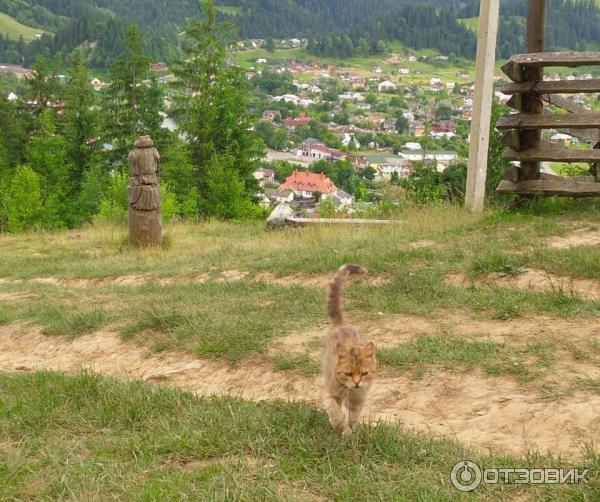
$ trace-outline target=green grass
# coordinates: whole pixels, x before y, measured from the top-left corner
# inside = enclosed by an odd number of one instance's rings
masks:
[[[465,66],[459,66],[437,67],[422,61],[411,62],[403,61],[397,64],[390,64],[386,62],[390,54],[365,57],[356,57],[344,59],[314,56],[301,49],[286,49],[269,52],[265,49],[260,48],[249,50],[232,52],[231,56],[236,63],[245,68],[256,67],[256,59],[265,58],[269,61],[280,60],[315,61],[322,65],[332,65],[365,75],[371,75],[374,67],[381,67],[387,74],[396,71],[401,66],[408,67],[411,71],[410,75],[403,75],[399,77],[400,83],[406,85],[429,85],[430,77],[439,77],[445,81],[464,82],[471,80],[474,75],[474,65],[469,63]],[[389,45],[389,53],[414,54],[418,57],[425,56],[436,56],[437,52],[429,49],[417,50],[407,49],[401,44],[394,42]],[[460,77],[456,75],[459,70],[467,70],[471,77]],[[308,78],[306,75],[300,77]]]
[[[206,358],[225,358],[233,364],[262,357],[291,381],[318,373],[317,345],[303,347],[309,352],[272,354],[270,343],[288,335],[326,329],[324,283],[342,263],[353,262],[366,266],[382,282],[354,281],[345,291],[344,303],[348,318],[377,328],[393,329],[394,314],[417,316],[440,327],[377,350],[383,372],[405,377],[483,370],[491,378],[516,378],[532,396],[559,399],[578,393],[600,393],[597,375],[587,378],[581,368],[596,368],[600,360],[600,343],[593,339],[536,336],[491,338],[487,332],[465,334],[445,325],[448,315],[486,321],[545,315],[576,321],[598,319],[600,304],[559,292],[542,293],[504,288],[456,287],[444,282],[447,274],[463,274],[474,278],[494,272],[517,275],[522,268],[532,267],[567,276],[600,279],[600,248],[596,246],[552,250],[545,245],[547,237],[566,234],[578,228],[598,228],[600,201],[541,200],[510,210],[495,206],[478,216],[452,205],[398,208],[395,225],[380,227],[309,227],[268,231],[263,222],[205,222],[170,224],[171,245],[168,249],[138,250],[123,246],[125,228],[100,226],[60,232],[0,235],[0,324],[23,322],[38,325],[49,336],[75,337],[105,329],[116,330],[131,341],[157,351],[180,350]],[[580,486],[481,487],[471,498],[454,491],[447,476],[453,463],[470,457],[487,466],[570,466],[560,458],[531,455],[523,460],[473,452],[449,440],[438,440],[393,426],[362,427],[353,439],[341,440],[314,406],[276,402],[250,403],[235,399],[199,399],[181,392],[112,381],[89,375],[67,377],[49,373],[0,376],[0,488],[3,500],[320,500],[512,500],[599,500],[599,480]],[[600,460],[589,448],[585,464],[598,469]],[[554,373],[564,375],[574,361],[578,371],[556,383]],[[432,246],[414,245],[431,240]]]
[[[263,274],[300,277],[321,274],[325,282],[342,263],[360,263],[388,282],[377,285],[356,281],[346,292],[346,306],[355,318],[376,319],[379,313],[442,316],[449,309],[476,313],[481,318],[504,319],[543,314],[565,317],[596,317],[600,312],[600,304],[559,291],[546,293],[499,288],[459,288],[443,282],[448,273],[461,273],[473,276],[495,272],[517,274],[522,267],[543,268],[550,273],[600,279],[600,249],[590,246],[561,250],[547,249],[543,243],[548,236],[571,231],[577,218],[582,226],[600,215],[597,201],[545,201],[528,208],[505,212],[501,208],[479,217],[454,206],[445,206],[423,209],[407,208],[397,215],[403,222],[384,229],[374,227],[348,228],[330,227],[289,229],[276,232],[266,230],[263,222],[178,224],[171,226],[172,246],[169,250],[140,251],[121,246],[124,229],[108,227],[80,229],[81,238],[73,238],[70,232],[0,236],[0,292],[29,295],[20,299],[0,301],[0,323],[24,321],[41,325],[47,334],[77,336],[104,328],[116,329],[131,339],[141,341],[156,350],[179,349],[207,357],[225,357],[233,363],[252,353],[261,353],[273,339],[326,322],[324,286],[294,282],[283,284],[264,279]],[[136,285],[112,283],[109,278],[141,275],[147,279]],[[244,280],[222,281],[222,272],[247,271]],[[416,248],[410,244],[425,239],[435,241],[435,246]],[[49,277],[67,281],[59,284],[41,284],[35,280]],[[198,275],[204,276],[207,282],[193,282]]]
[[[44,33],[44,30],[27,26],[20,23],[11,17],[4,13],[0,12],[0,33],[9,35],[7,36],[14,40],[18,40],[22,36],[25,41],[29,41],[35,39],[36,35]]]
[[[543,342],[529,343],[521,347],[510,346],[505,343],[488,340],[473,340],[445,333],[432,335],[419,335],[409,341],[390,348],[383,348],[378,351],[378,361],[383,365],[401,369],[414,368],[417,375],[422,375],[425,368],[434,365],[448,370],[469,371],[480,366],[489,375],[512,374],[529,381],[535,374],[538,369],[546,369],[552,367],[554,360],[553,354],[555,347],[551,342]]]
[[[452,466],[461,459],[471,459],[484,467],[571,467],[571,463],[556,458],[533,455],[523,460],[471,451],[451,441],[413,434],[394,426],[361,427],[351,439],[343,439],[331,429],[323,413],[305,405],[275,402],[256,404],[230,398],[199,399],[182,392],[150,387],[137,383],[120,383],[92,375],[67,376],[41,372],[17,376],[0,376],[0,483],[3,500],[128,500],[294,501],[333,500],[397,501],[510,500],[597,500],[600,495],[600,457],[588,448],[585,460],[576,463],[593,469],[589,484],[555,486],[482,485],[469,497],[453,488],[448,477]]]
[[[466,18],[458,20],[462,23],[462,24],[474,32],[477,32],[479,28],[479,18],[478,16],[476,17]]]
[[[308,353],[303,353],[301,354],[278,354],[273,358],[274,368],[279,371],[293,370],[301,374],[308,375],[308,376],[319,374],[320,368],[317,360]]]

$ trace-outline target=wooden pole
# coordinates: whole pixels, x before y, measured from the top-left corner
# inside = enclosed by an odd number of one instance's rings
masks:
[[[536,53],[544,51],[545,43],[545,21],[546,9],[545,0],[528,0],[527,13],[527,53]],[[540,95],[533,93],[523,94],[523,112],[538,114],[543,112],[543,102]],[[521,144],[523,149],[538,148],[541,138],[541,130],[526,130],[521,132]],[[539,162],[521,162],[520,177],[521,180],[535,180],[539,178],[540,168]],[[528,68],[526,78],[529,83],[543,80],[543,66],[537,66]]]
[[[466,195],[466,206],[473,211],[482,211],[484,204],[487,171],[489,142],[489,135],[493,94],[493,74],[495,62],[495,54],[499,15],[499,0],[481,0],[480,7],[479,28],[476,61],[476,74],[473,113],[471,128]]]

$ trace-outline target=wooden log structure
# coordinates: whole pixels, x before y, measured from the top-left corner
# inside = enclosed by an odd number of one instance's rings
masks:
[[[542,141],[536,149],[528,149],[524,151],[518,151],[511,148],[504,151],[503,158],[510,161],[518,161],[541,162],[545,161],[570,163],[571,162],[600,162],[600,149],[573,149]]]
[[[600,128],[600,112],[573,114],[536,114],[526,113],[509,115],[501,117],[498,121],[496,127],[501,130],[511,129],[528,130],[554,129],[563,128],[577,129]]]
[[[546,179],[530,180],[523,180],[515,182],[508,180],[502,180],[496,190],[500,193],[509,193],[514,192],[525,195],[549,195],[575,197],[585,197],[600,196],[600,184],[594,181],[588,182],[577,181],[576,179],[563,178],[550,180]]]
[[[552,195],[577,197],[600,196],[600,159],[600,113],[593,112],[583,105],[566,98],[564,94],[600,93],[600,79],[543,81],[543,70],[549,67],[565,67],[600,66],[600,52],[544,52],[545,10],[545,0],[528,0],[527,29],[527,53],[512,56],[502,69],[512,82],[503,85],[499,88],[501,92],[512,95],[507,104],[519,112],[501,117],[496,124],[497,129],[504,131],[503,142],[509,147],[503,155],[506,160],[519,162],[519,167],[511,167],[496,190],[503,193],[514,192],[523,195]],[[540,162],[553,162],[586,162],[590,164],[592,177],[566,178],[540,173]],[[557,145],[541,140],[541,132],[545,129],[554,129],[590,142],[591,149],[575,149]],[[544,107],[544,103],[562,109],[567,113],[556,113]]]
[[[600,92],[600,79],[590,79],[588,80],[571,80],[549,81],[528,81],[516,83],[510,83],[500,86],[498,90],[506,94],[518,94],[532,92],[539,94],[567,94],[590,93],[596,93]]]

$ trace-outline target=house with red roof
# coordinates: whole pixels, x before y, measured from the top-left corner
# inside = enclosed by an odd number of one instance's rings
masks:
[[[286,118],[284,121],[284,125],[290,130],[295,130],[297,127],[309,125],[312,120],[310,116],[302,115],[295,118]]]
[[[338,192],[338,189],[329,177],[322,173],[305,172],[296,170],[287,178],[283,184],[278,187],[278,191],[282,192],[287,190],[293,192],[297,197],[306,198],[314,197],[317,192],[322,194],[322,198],[326,198]]]

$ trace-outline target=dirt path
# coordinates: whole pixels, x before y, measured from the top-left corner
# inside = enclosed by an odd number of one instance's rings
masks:
[[[532,451],[548,452],[574,459],[579,458],[584,442],[600,442],[600,422],[598,418],[600,395],[576,393],[559,401],[544,401],[519,385],[513,378],[490,377],[478,372],[463,374],[439,371],[417,380],[406,374],[389,371],[380,375],[372,391],[364,420],[398,422],[410,429],[435,435],[451,436],[466,444],[485,449],[501,450],[524,455]],[[19,324],[0,327],[0,371],[29,371],[40,369],[74,372],[86,369],[121,378],[139,379],[184,389],[201,396],[216,395],[236,395],[251,400],[302,400],[318,406],[319,386],[318,377],[300,376],[290,371],[276,373],[267,359],[255,357],[245,360],[234,369],[222,361],[200,359],[188,354],[172,352],[153,354],[111,332],[104,331],[70,340],[46,336],[37,331]],[[279,341],[276,350],[286,347],[292,352],[303,345],[298,334]],[[405,320],[397,325],[399,338],[418,327]],[[435,324],[423,319],[413,318],[421,324],[419,330],[428,331]],[[475,321],[471,321],[471,329],[483,328]],[[384,338],[384,334],[374,330],[374,337]],[[313,339],[308,335],[306,343]]]

